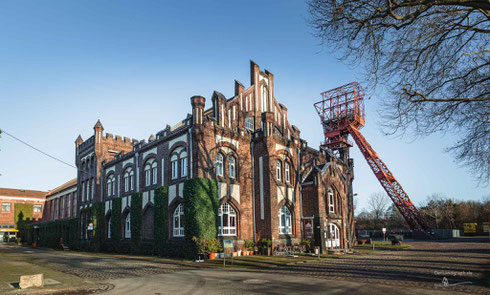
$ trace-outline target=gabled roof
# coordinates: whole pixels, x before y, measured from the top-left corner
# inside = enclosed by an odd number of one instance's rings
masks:
[[[59,192],[77,185],[77,178],[75,178],[59,186],[54,189],[49,191],[48,196],[50,196],[54,194]]]
[[[24,197],[34,198],[45,199],[45,198],[48,193],[49,192],[44,191],[30,190],[17,189],[7,188],[0,188],[0,196],[17,197],[21,198]]]

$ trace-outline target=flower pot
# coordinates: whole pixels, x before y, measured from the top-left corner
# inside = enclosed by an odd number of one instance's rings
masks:
[[[249,251],[247,250],[248,251],[243,251],[242,254],[244,256],[248,256],[249,255]]]
[[[236,256],[240,256],[238,257],[242,256],[242,252],[243,251],[239,250],[237,252],[238,255]]]
[[[216,253],[214,253],[210,252],[209,254],[208,252],[208,257],[210,260],[214,260],[216,257]]]
[[[250,252],[249,250],[249,255],[254,255],[254,251],[252,249]]]
[[[238,252],[234,251],[236,252],[233,252],[232,256],[233,254],[233,257],[237,257],[238,256]]]
[[[224,253],[218,253],[218,258],[224,258]]]

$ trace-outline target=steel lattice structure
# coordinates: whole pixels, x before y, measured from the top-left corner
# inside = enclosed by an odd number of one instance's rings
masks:
[[[365,122],[364,101],[364,92],[359,83],[355,82],[327,91],[322,93],[322,100],[314,104],[322,123],[325,139],[321,146],[334,150],[352,147],[352,144],[346,139],[350,133],[378,180],[389,196],[410,227],[415,230],[420,230],[427,233],[429,229],[426,223],[408,196],[394,176],[364,137],[358,130],[363,127]]]

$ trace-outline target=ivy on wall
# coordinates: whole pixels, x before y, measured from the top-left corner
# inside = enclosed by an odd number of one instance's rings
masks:
[[[93,224],[94,226],[92,240],[93,238],[93,250],[98,251],[100,251],[100,248],[104,240],[105,236],[105,218],[104,220],[105,203],[103,202],[96,202],[92,207],[92,212]]]
[[[26,234],[25,231],[26,226],[32,222],[33,214],[33,204],[27,204],[15,203],[14,206],[14,222],[16,225],[17,230],[19,230],[18,237],[25,239]]]
[[[168,254],[166,250],[168,235],[168,186],[162,186],[155,189],[155,194],[154,201],[155,205],[154,216],[154,237],[155,249],[158,255]]]
[[[141,244],[141,232],[142,198],[142,193],[136,193],[131,196],[130,218],[131,232],[131,253],[139,253]]]
[[[185,243],[186,255],[190,258],[194,258],[198,251],[196,246],[192,239],[193,237],[204,238],[214,238],[217,236],[219,223],[218,216],[218,210],[219,202],[217,190],[217,183],[215,180],[204,178],[193,178],[185,181],[184,186],[183,195],[185,239]]]
[[[121,238],[121,206],[122,206],[120,197],[112,200],[111,221],[111,240],[116,241],[114,242],[119,242]]]

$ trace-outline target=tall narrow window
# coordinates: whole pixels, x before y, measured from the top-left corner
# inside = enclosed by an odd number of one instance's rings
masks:
[[[329,213],[335,213],[335,209],[334,198],[333,190],[330,188],[328,188],[328,207]]]
[[[286,206],[282,206],[279,211],[278,213],[279,223],[279,233],[282,234],[290,234],[292,233],[291,218],[291,214],[287,207]]]
[[[182,204],[179,204],[175,210],[173,216],[173,236],[176,237],[183,237],[184,235],[184,226],[183,222],[184,220],[184,212]]]
[[[92,178],[91,183],[91,198],[93,201],[95,194],[94,195],[95,190],[95,182],[94,178]]]
[[[125,225],[124,237],[128,239],[131,238],[131,221],[130,214],[129,212],[126,216],[125,221]]]
[[[225,203],[219,207],[218,213],[220,220],[219,235],[222,236],[232,236],[236,235],[236,213],[234,209],[227,203]]]
[[[134,171],[131,169],[129,173],[129,178],[130,190],[134,190]]]
[[[112,222],[111,218],[109,218],[107,224],[107,238],[110,239],[111,237],[111,220]]]
[[[181,165],[181,177],[186,177],[187,175],[188,166],[187,163],[187,157],[184,157],[180,159]]]
[[[134,189],[134,173],[131,167],[130,167],[126,169],[123,176],[124,178],[124,191],[127,192]]]
[[[285,179],[286,183],[290,184],[290,164],[287,162],[285,162]]]
[[[86,182],[87,186],[87,191],[86,189],[87,194],[87,198],[86,198],[88,202],[91,198],[90,196],[91,188],[91,181],[89,180]]]
[[[236,161],[234,157],[233,156],[229,156],[228,159],[228,168],[229,178],[236,178]]]
[[[171,157],[171,178],[174,179],[178,178],[178,156],[175,154],[174,153]]]
[[[158,162],[154,161],[151,166],[152,168],[152,182],[153,184],[157,184],[157,163]]]
[[[82,193],[81,194],[81,198],[82,202],[85,201],[85,183],[83,182],[81,182],[81,189]]]
[[[115,179],[113,175],[111,175],[108,177],[107,184],[107,196],[113,196],[115,193],[115,189],[114,191],[115,185]]]
[[[216,157],[216,175],[219,176],[223,176],[223,155],[220,153],[218,153]]]
[[[278,160],[276,162],[276,179],[279,181],[281,181],[281,173],[282,175],[281,166],[281,162],[282,161]]]
[[[145,184],[146,186],[150,186],[151,182],[151,164],[149,163],[147,163],[144,168],[145,176]]]

